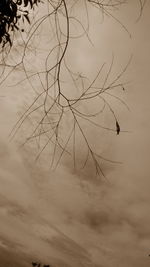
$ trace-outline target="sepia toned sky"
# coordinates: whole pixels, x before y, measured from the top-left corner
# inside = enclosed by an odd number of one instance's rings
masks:
[[[113,67],[110,79],[116,76],[124,67],[132,55],[131,63],[121,79],[125,84],[125,91],[121,90],[115,91],[115,95],[127,102],[128,108],[114,98],[109,98],[110,103],[116,112],[122,131],[119,135],[102,130],[99,134],[96,129],[89,129],[89,139],[99,150],[103,157],[122,163],[114,164],[103,160],[102,165],[106,178],[100,179],[95,179],[94,168],[90,165],[85,172],[79,170],[74,171],[72,163],[67,159],[62,160],[58,168],[54,171],[50,170],[48,155],[44,155],[35,165],[33,147],[29,145],[22,149],[18,149],[18,145],[24,137],[24,131],[28,130],[27,125],[14,142],[10,142],[8,136],[19,115],[25,108],[31,97],[26,84],[11,85],[17,83],[18,75],[22,75],[20,70],[9,78],[9,83],[5,83],[1,86],[0,99],[0,121],[1,125],[0,140],[0,267],[30,267],[33,260],[45,264],[50,264],[55,267],[75,267],[79,266],[102,267],[146,267],[150,266],[150,202],[149,188],[150,184],[150,169],[149,165],[150,159],[149,153],[150,149],[150,107],[149,103],[150,91],[150,36],[149,32],[150,22],[149,18],[150,6],[148,1],[138,22],[139,8],[137,1],[132,1],[113,13],[128,29],[129,33],[112,18],[105,17],[104,21],[97,10],[90,8],[89,17],[90,24],[89,35],[93,45],[84,38],[76,40],[76,44],[71,40],[73,57],[70,62],[80,73],[84,73],[90,79],[101,65],[105,62],[108,70],[114,55]],[[112,122],[107,111],[102,118],[102,122],[112,126]],[[77,147],[78,163],[84,156],[84,149]],[[42,53],[33,64],[40,67],[43,63]],[[83,16],[81,6],[77,5],[79,16]],[[45,38],[41,35],[46,43],[48,33],[45,28]]]

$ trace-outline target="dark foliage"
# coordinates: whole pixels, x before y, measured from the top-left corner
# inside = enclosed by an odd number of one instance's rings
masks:
[[[11,36],[11,32],[13,32],[16,30],[20,30],[19,23],[20,19],[24,21],[25,18],[29,24],[30,23],[28,7],[30,7],[30,9],[33,9],[36,4],[37,6],[40,1],[41,3],[41,0],[19,0],[15,1],[11,0],[1,0],[0,3],[0,43],[2,46],[3,48],[8,42],[11,47],[12,45]],[[24,30],[22,29],[21,29],[22,31]]]

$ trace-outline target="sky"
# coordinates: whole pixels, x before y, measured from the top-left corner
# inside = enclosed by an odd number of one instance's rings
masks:
[[[26,123],[11,142],[8,136],[17,119],[33,98],[32,89],[27,82],[18,84],[18,80],[24,78],[23,72],[18,68],[1,86],[0,99],[0,185],[0,267],[30,267],[32,261],[38,262],[56,267],[75,267],[79,266],[102,267],[148,267],[150,263],[150,214],[149,209],[150,201],[149,188],[150,184],[149,155],[150,144],[149,139],[150,129],[149,80],[150,58],[149,50],[150,40],[149,29],[150,23],[149,18],[150,6],[148,0],[141,17],[137,22],[139,7],[137,1],[124,5],[113,13],[126,26],[130,34],[112,18],[105,17],[104,22],[99,12],[90,5],[89,10],[89,36],[92,43],[88,41],[85,37],[71,40],[68,56],[68,62],[72,67],[90,80],[105,61],[107,71],[114,55],[113,67],[109,79],[113,79],[127,63],[132,54],[131,63],[121,79],[124,84],[125,90],[115,90],[114,95],[123,99],[127,104],[128,108],[114,97],[105,96],[115,111],[122,130],[119,135],[113,132],[90,127],[86,122],[83,126],[92,145],[100,152],[102,157],[122,163],[113,163],[102,160],[101,165],[106,177],[95,177],[95,168],[90,160],[84,171],[79,168],[74,170],[70,157],[63,157],[55,171],[50,168],[50,157],[52,153],[46,150],[35,163],[36,146],[32,143],[20,148],[29,129],[30,124]],[[28,59],[36,69],[42,68],[50,38],[45,24],[35,40],[38,44],[42,52],[37,55],[28,51]],[[83,162],[86,155],[86,150],[80,135],[78,135],[76,154],[78,167]],[[110,113],[106,110],[100,118],[102,124],[110,127],[114,127]],[[84,21],[85,17],[82,4],[78,3],[74,12]],[[62,139],[70,127],[70,121],[68,117],[62,128]],[[97,110],[98,103],[92,103],[84,107],[86,111]],[[40,90],[39,80],[33,80],[36,90]],[[80,31],[80,27],[75,27],[75,32]],[[40,115],[36,113],[35,120]],[[67,89],[72,85],[70,81]]]

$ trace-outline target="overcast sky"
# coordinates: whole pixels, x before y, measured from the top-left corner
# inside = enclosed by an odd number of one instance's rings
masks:
[[[122,129],[129,132],[122,132],[119,136],[113,133],[103,131],[99,133],[93,129],[89,129],[89,138],[102,154],[106,158],[122,162],[122,164],[101,163],[106,176],[103,181],[95,179],[93,166],[84,171],[74,171],[72,163],[67,159],[61,162],[55,172],[50,170],[48,157],[42,158],[36,165],[33,160],[34,150],[29,145],[23,150],[17,150],[18,145],[14,142],[8,142],[8,135],[18,116],[16,112],[22,112],[30,99],[29,91],[26,84],[11,87],[6,83],[1,86],[0,119],[1,126],[0,141],[0,258],[2,267],[19,267],[30,266],[31,261],[36,261],[58,267],[75,267],[79,266],[104,267],[146,267],[150,266],[150,212],[150,196],[149,192],[150,180],[149,156],[150,146],[149,136],[150,132],[150,107],[149,103],[150,91],[150,55],[149,50],[150,44],[149,23],[150,5],[148,0],[140,20],[136,22],[139,12],[137,1],[133,1],[115,13],[129,31],[132,37],[112,18],[105,18],[103,24],[97,11],[90,9],[90,24],[89,35],[93,43],[94,47],[84,38],[77,41],[78,43],[72,47],[73,55],[72,62],[77,70],[83,74],[83,69],[88,78],[94,74],[98,67],[105,62],[108,68],[114,54],[114,64],[112,77],[116,75],[126,64],[132,54],[132,61],[122,79],[126,82],[125,91],[116,91],[115,95],[121,97],[129,107],[130,111],[114,98],[109,100],[116,111]],[[110,115],[106,112],[101,122],[111,125]],[[85,150],[77,147],[79,157],[77,161],[81,162]],[[18,75],[10,76],[9,84],[16,83]],[[42,58],[35,56],[35,62],[38,66],[42,65]],[[80,6],[77,6],[79,15],[83,16]],[[25,136],[21,130],[19,140]],[[45,28],[45,42],[47,37]]]

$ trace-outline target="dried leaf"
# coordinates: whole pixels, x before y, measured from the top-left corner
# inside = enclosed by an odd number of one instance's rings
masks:
[[[120,126],[117,120],[116,121],[116,130],[118,136],[120,132]]]

